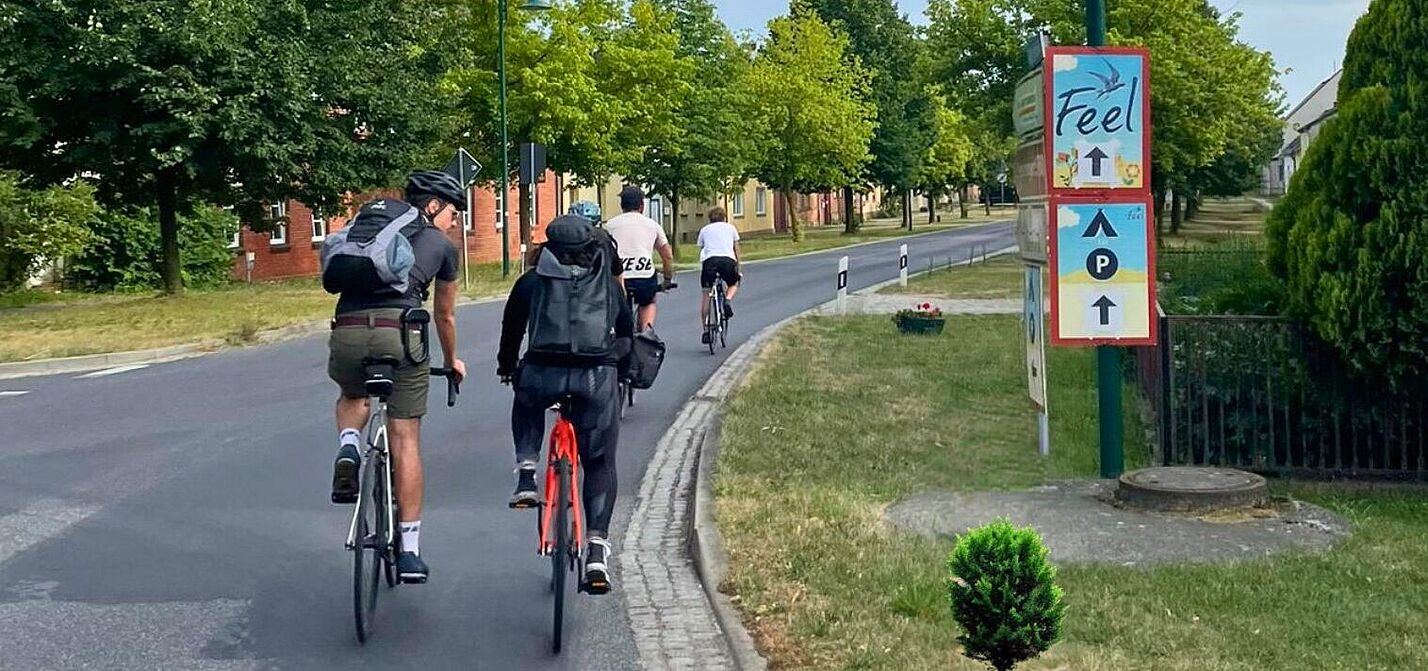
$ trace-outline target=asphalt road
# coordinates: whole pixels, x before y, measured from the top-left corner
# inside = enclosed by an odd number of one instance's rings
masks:
[[[331,416],[335,390],[325,374],[326,339],[317,337],[96,376],[61,376],[0,381],[0,669],[248,669],[253,668],[636,669],[632,636],[619,593],[574,599],[567,652],[559,658],[549,654],[548,564],[536,557],[532,512],[512,512],[504,506],[511,487],[510,395],[494,376],[500,303],[464,307],[458,315],[462,354],[472,375],[453,411],[444,406],[444,389],[434,384],[423,444],[427,489],[421,549],[432,568],[431,583],[382,593],[374,641],[360,647],[354,639],[351,610],[351,559],[342,546],[351,509],[326,502],[335,440]],[[683,272],[678,290],[662,297],[658,328],[671,348],[657,389],[641,394],[623,429],[618,465],[623,490],[632,497],[655,443],[681,407],[727,354],[709,355],[698,342],[697,276]],[[731,349],[762,327],[833,298],[838,256],[851,256],[850,289],[896,277],[898,240],[854,248],[748,265],[731,330]],[[913,269],[966,257],[971,247],[993,250],[1014,244],[1010,224],[1001,223],[907,239]],[[621,499],[615,527],[621,530],[632,500]]]

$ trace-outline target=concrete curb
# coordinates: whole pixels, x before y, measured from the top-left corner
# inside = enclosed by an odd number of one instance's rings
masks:
[[[328,319],[287,326],[258,332],[251,342],[236,346],[223,339],[213,339],[192,343],[152,349],[0,363],[0,380],[87,372],[127,365],[163,363],[207,355],[215,352],[243,347],[272,344],[323,333],[329,329]],[[459,302],[457,308],[505,300],[498,297]]]

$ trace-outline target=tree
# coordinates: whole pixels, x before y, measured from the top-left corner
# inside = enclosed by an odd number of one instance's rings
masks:
[[[60,260],[81,251],[90,238],[90,226],[98,213],[93,187],[82,180],[69,186],[55,185],[36,190],[28,187],[17,172],[0,171],[0,292],[21,288],[44,263]]]
[[[969,166],[973,160],[976,147],[969,133],[969,125],[965,117],[960,111],[950,108],[940,95],[931,98],[935,107],[935,139],[923,159],[916,186],[932,200],[929,206],[929,223],[935,218],[935,200],[949,193],[965,183]]]
[[[389,184],[394,175],[410,168],[413,153],[431,135],[430,82],[440,70],[437,54],[420,48],[425,19],[440,11],[432,2],[391,0],[304,1],[224,0],[196,3],[179,0],[56,0],[13,4],[0,28],[0,90],[24,91],[22,99],[6,95],[2,162],[49,184],[83,175],[92,177],[101,200],[112,206],[157,206],[162,242],[162,273],[167,291],[182,290],[177,215],[192,202],[235,204],[256,225],[264,202],[297,198],[320,209],[334,209],[348,191]]]
[[[959,537],[947,563],[949,572],[948,591],[953,616],[964,632],[959,638],[966,656],[987,663],[997,671],[1007,671],[1047,650],[1060,638],[1065,610],[1063,592],[1056,582],[1056,569],[1048,560],[1048,551],[1034,528],[1014,528],[1005,518],[974,529]]]
[[[843,186],[855,180],[869,159],[869,144],[875,127],[873,106],[868,100],[868,75],[856,57],[849,53],[847,37],[835,32],[814,15],[799,15],[777,18],[769,23],[769,34],[749,72],[749,91],[758,106],[750,110],[767,130],[755,168],[755,175],[784,195],[793,241],[802,241],[803,234],[793,202],[793,190]]]
[[[870,143],[871,158],[859,180],[879,184],[905,194],[915,187],[921,163],[934,139],[935,113],[924,87],[925,75],[921,72],[923,43],[893,0],[794,0],[793,12],[813,12],[835,29],[849,35],[850,50],[870,73],[870,98],[876,109],[877,127]],[[844,188],[846,231],[855,231],[857,222],[851,215],[853,187],[849,185]],[[911,225],[911,213],[904,207],[905,224]]]
[[[1327,121],[1293,177],[1287,194],[1271,214],[1268,228],[1270,269],[1285,281],[1291,309],[1358,368],[1399,388],[1420,389],[1428,364],[1428,248],[1428,164],[1421,158],[1428,154],[1428,53],[1413,36],[1428,35],[1428,7],[1415,0],[1377,0],[1359,21],[1349,40],[1336,117]]]

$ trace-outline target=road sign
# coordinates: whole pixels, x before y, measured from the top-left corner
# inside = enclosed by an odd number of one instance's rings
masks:
[[[1024,328],[1029,394],[1034,404],[1044,412],[1047,404],[1045,368],[1045,325],[1043,301],[1042,267],[1028,265],[1025,270],[1024,289]]]
[[[452,158],[445,167],[443,171],[456,178],[463,187],[469,188],[475,183],[482,166],[466,149],[460,148],[454,154]]]
[[[1019,136],[1024,136],[1041,130],[1045,122],[1044,106],[1045,102],[1044,91],[1044,80],[1042,70],[1037,68],[1021,79],[1016,86],[1013,105],[1014,132]]]
[[[1051,265],[1052,345],[1094,344],[1153,345],[1157,336],[1154,316],[1155,286],[1154,230],[1151,203],[1148,196],[1111,202],[1053,199],[1051,207]]]
[[[1013,177],[1018,196],[1022,199],[1041,197],[1047,195],[1048,186],[1047,181],[1045,143],[1042,135],[1038,134],[1019,145],[1013,157]]]
[[[1118,192],[1149,191],[1150,109],[1148,94],[1149,55],[1146,49],[1091,47],[1051,47],[1047,54],[1047,83],[1044,97],[1048,168],[1052,193],[1071,193],[1086,189]]]
[[[1047,248],[1047,203],[1043,200],[1019,203],[1016,236],[1020,257],[1030,263],[1045,265],[1048,259]]]

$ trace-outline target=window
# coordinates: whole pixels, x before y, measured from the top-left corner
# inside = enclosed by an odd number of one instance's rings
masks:
[[[763,187],[757,187],[755,194],[755,216],[765,216],[767,213],[767,189]]]
[[[312,241],[320,241],[324,240],[328,231],[327,219],[314,213],[312,217]]]
[[[732,214],[735,218],[740,218],[744,217],[744,193],[739,192],[734,194],[733,193],[731,206]]]
[[[277,246],[288,244],[288,223],[282,219],[287,216],[287,210],[285,201],[270,205],[269,212],[270,218],[276,221],[273,228],[270,239],[270,245]]]
[[[228,206],[221,208],[226,212],[233,217],[231,222],[232,234],[228,247],[231,249],[238,249],[241,245],[241,232],[242,226],[241,222],[237,219],[234,206]]]

